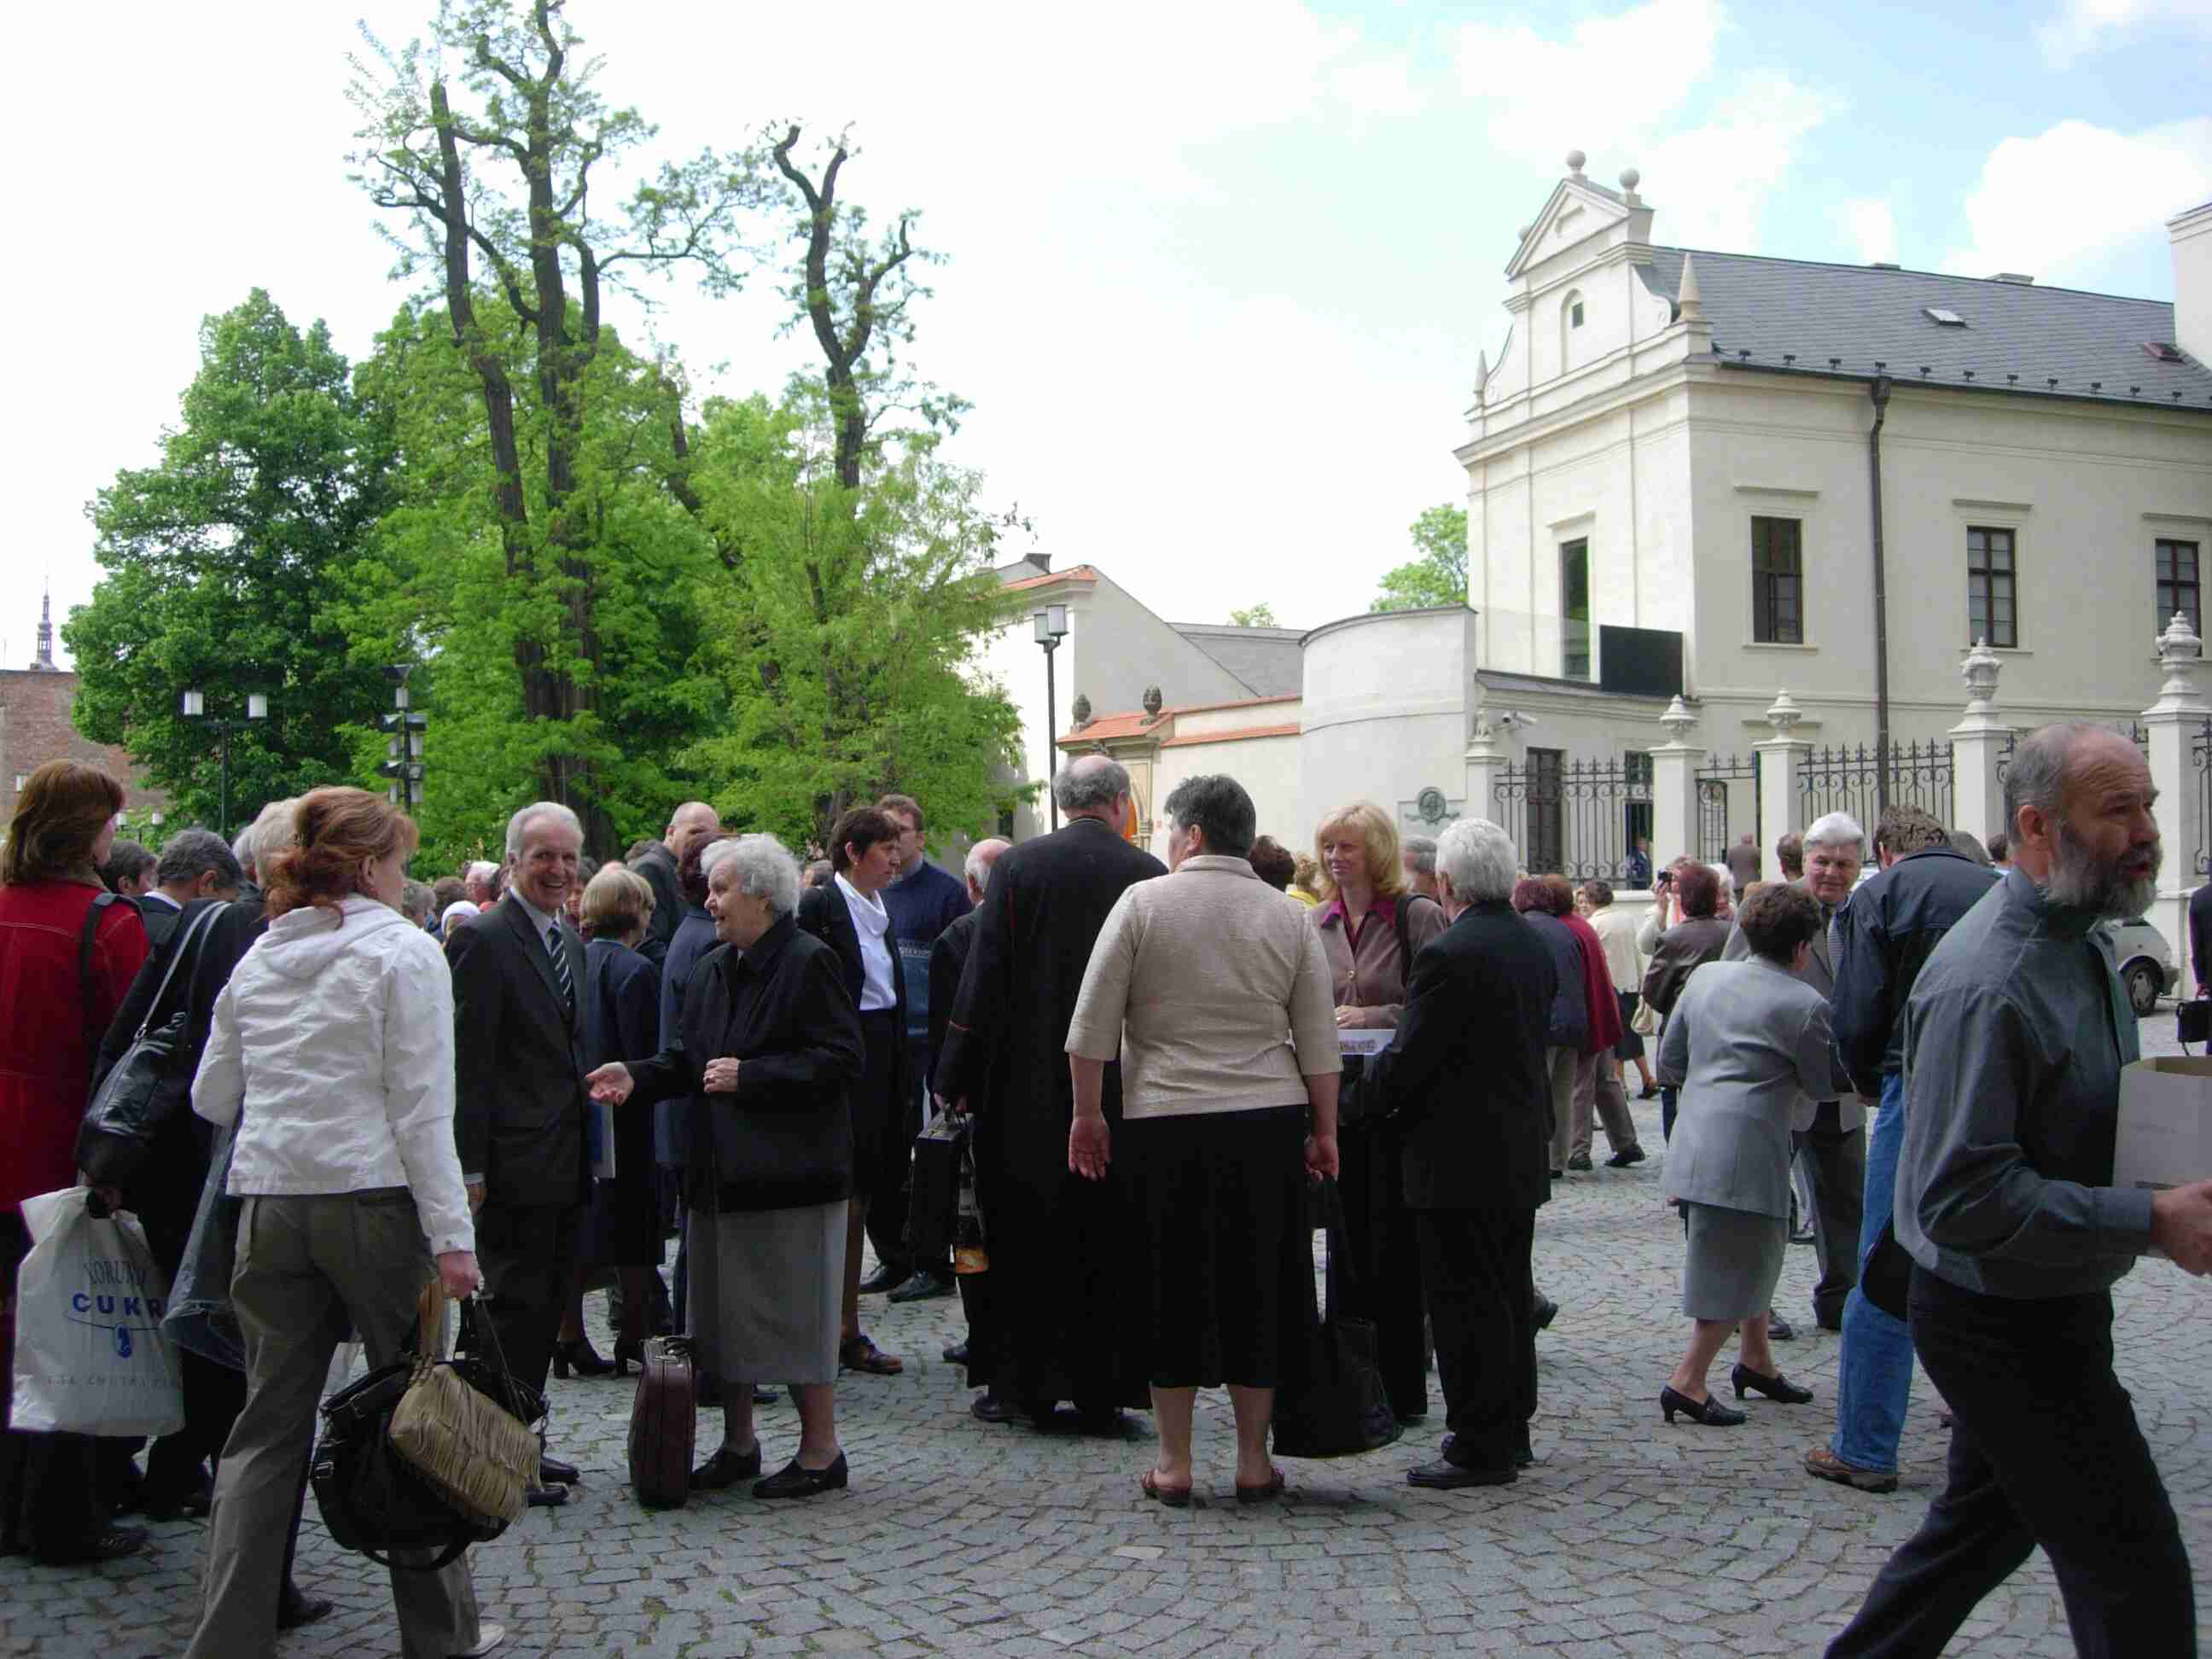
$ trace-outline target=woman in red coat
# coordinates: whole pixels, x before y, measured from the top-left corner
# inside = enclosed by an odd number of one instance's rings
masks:
[[[0,1361],[12,1376],[15,1274],[30,1246],[19,1207],[25,1198],[77,1185],[73,1148],[100,1041],[148,952],[148,938],[137,908],[127,901],[110,901],[96,872],[113,841],[125,793],[117,781],[94,767],[56,760],[34,771],[21,794],[0,859]],[[144,1531],[113,1526],[98,1497],[94,1441],[87,1437],[9,1432],[0,1453],[0,1552],[27,1549],[52,1565],[102,1559],[132,1553],[145,1542]],[[92,945],[81,980],[82,946],[88,931]]]

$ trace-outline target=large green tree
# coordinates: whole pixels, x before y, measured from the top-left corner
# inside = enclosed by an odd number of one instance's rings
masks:
[[[1378,595],[1370,605],[1370,611],[1387,611],[1464,605],[1468,592],[1468,516],[1465,508],[1447,503],[1425,509],[1407,529],[1419,556],[1384,574]]]
[[[220,748],[207,728],[180,715],[180,692],[200,690],[212,714],[240,717],[254,691],[269,696],[268,719],[243,725],[229,739],[233,824],[268,800],[354,775],[348,726],[371,719],[389,696],[377,664],[349,654],[334,580],[392,502],[390,426],[353,393],[346,360],[333,349],[321,321],[302,333],[264,291],[256,289],[241,306],[202,322],[199,370],[183,395],[180,424],[163,435],[158,465],[122,472],[89,507],[103,580],[63,628],[82,680],[74,718],[90,739],[124,745],[172,797],[172,818],[216,823]]]
[[[452,338],[474,374],[491,466],[483,474],[506,580],[526,593],[536,625],[511,631],[513,665],[524,718],[549,727],[529,742],[538,793],[577,808],[596,852],[612,848],[617,787],[596,776],[606,634],[598,605],[607,581],[599,518],[582,486],[593,366],[610,340],[605,303],[641,274],[689,269],[713,292],[735,288],[740,277],[742,216],[763,198],[757,157],[711,153],[653,167],[626,198],[610,204],[606,180],[650,142],[655,131],[635,108],[610,108],[592,87],[599,61],[585,57],[557,0],[447,0],[428,45],[377,50],[378,64],[360,64],[353,95],[366,116],[356,174],[377,206],[400,216],[401,271],[434,275]],[[477,284],[491,283],[506,301],[507,326],[485,315]]]

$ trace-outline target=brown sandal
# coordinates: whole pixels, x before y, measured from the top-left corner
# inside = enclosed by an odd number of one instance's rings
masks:
[[[1191,1502],[1191,1490],[1188,1486],[1178,1487],[1162,1486],[1156,1480],[1156,1469],[1147,1469],[1140,1478],[1140,1486],[1147,1497],[1168,1507],[1188,1507]]]
[[[900,1374],[903,1370],[902,1359],[882,1353],[866,1334],[861,1334],[843,1340],[839,1350],[840,1365],[847,1369],[872,1375],[893,1376]]]

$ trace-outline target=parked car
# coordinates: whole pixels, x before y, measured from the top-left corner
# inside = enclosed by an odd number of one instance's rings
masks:
[[[2118,972],[2136,1014],[2144,1017],[2154,1012],[2159,997],[2172,992],[2178,980],[2178,969],[2163,934],[2146,920],[2141,918],[2104,923],[2113,939]]]

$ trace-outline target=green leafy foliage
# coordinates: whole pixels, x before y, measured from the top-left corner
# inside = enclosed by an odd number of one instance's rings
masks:
[[[1279,626],[1268,602],[1263,601],[1251,606],[1231,611],[1229,620],[1232,625],[1240,627],[1272,628]]]
[[[182,690],[201,690],[210,714],[243,717],[251,692],[269,696],[268,719],[240,724],[230,737],[231,826],[245,822],[264,802],[354,775],[349,725],[371,718],[387,694],[376,663],[351,653],[332,578],[354,556],[391,501],[392,436],[387,421],[354,394],[348,368],[319,321],[302,334],[264,291],[255,289],[243,305],[202,323],[199,370],[183,395],[180,426],[164,434],[158,465],[121,473],[90,507],[103,580],[62,629],[82,679],[74,720],[88,738],[122,745],[171,798],[167,823],[217,824],[221,747],[213,732],[179,714]]]
[[[1468,592],[1468,516],[1464,507],[1446,503],[1424,509],[1408,530],[1419,557],[1385,573],[1370,611],[1387,611],[1464,605]]]

